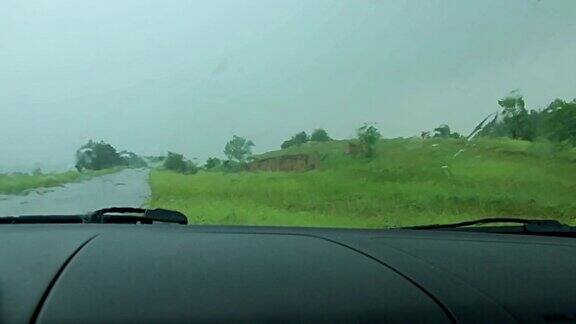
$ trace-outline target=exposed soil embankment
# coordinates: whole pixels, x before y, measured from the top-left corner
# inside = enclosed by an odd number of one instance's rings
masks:
[[[262,159],[251,162],[248,166],[248,171],[306,171],[315,169],[319,167],[321,159],[318,154],[297,154],[295,155],[286,155]]]

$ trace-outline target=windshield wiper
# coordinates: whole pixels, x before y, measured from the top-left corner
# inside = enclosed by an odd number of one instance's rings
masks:
[[[150,224],[156,222],[174,223],[186,225],[188,222],[187,217],[183,214],[177,211],[162,209],[147,209],[127,207],[112,207],[98,210],[88,215],[85,219],[85,223],[133,223],[137,222],[141,223]]]
[[[409,227],[405,227],[402,229],[423,230],[450,229],[457,229],[483,231],[509,233],[531,233],[531,234],[576,236],[576,228],[567,225],[555,220],[530,219],[514,218],[487,218],[475,220],[455,223],[443,224],[434,224]],[[510,231],[511,227],[483,227],[465,228],[469,226],[492,224],[497,224],[499,223],[507,223],[522,224],[522,226],[513,228],[514,230]]]
[[[84,222],[82,216],[76,215],[27,215],[25,216],[14,216],[0,217],[0,224],[48,224],[52,223],[57,224],[82,223]]]
[[[98,210],[86,215],[46,215],[18,216],[0,217],[0,224],[45,224],[56,223],[60,224],[81,223],[86,223],[90,224],[98,223],[102,224],[107,223],[136,224],[134,223],[151,224],[157,222],[182,224],[184,225],[188,223],[186,216],[180,212],[163,209],[147,209],[127,207],[113,207]]]

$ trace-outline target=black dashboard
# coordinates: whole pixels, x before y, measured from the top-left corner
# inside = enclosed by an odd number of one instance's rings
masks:
[[[262,322],[373,322],[436,323],[565,322],[576,321],[576,240],[570,238],[457,231],[365,230],[298,228],[185,226],[170,224],[139,225],[97,224],[0,225],[0,323],[93,323]]]

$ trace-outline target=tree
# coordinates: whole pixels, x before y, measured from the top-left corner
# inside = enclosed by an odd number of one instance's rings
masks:
[[[513,114],[506,115],[504,118],[503,123],[508,133],[508,136],[514,139],[518,139],[532,141],[536,136],[537,130],[534,121],[535,114],[531,113],[530,114],[524,109],[518,111]]]
[[[450,128],[447,124],[442,124],[433,130],[434,132],[434,138],[460,138],[461,136],[460,134],[456,132],[452,132]]]
[[[543,132],[546,137],[552,140],[560,142],[566,142],[573,145],[576,145],[576,98],[571,102],[566,102],[560,99],[556,99],[542,112],[543,117],[542,124]]]
[[[291,139],[284,141],[281,145],[281,149],[285,149],[292,146],[297,145],[303,144],[309,141],[311,139],[310,138],[305,131],[303,131],[298,133],[291,137]]]
[[[124,162],[115,148],[111,145],[103,141],[97,142],[90,140],[89,142],[78,149],[76,153],[76,168],[80,171],[84,170],[82,169],[98,170],[124,165]]]
[[[514,90],[503,99],[498,100],[498,104],[503,108],[502,114],[504,117],[502,123],[507,134],[505,134],[513,139],[519,139],[533,141],[537,134],[537,123],[534,123],[538,117],[536,111],[528,112],[525,107],[525,102],[519,90]]]
[[[186,163],[182,154],[180,154],[172,152],[168,152],[166,159],[164,161],[163,165],[166,169],[178,172],[184,172],[186,168]]]
[[[127,151],[123,151],[119,153],[120,158],[123,160],[123,164],[131,168],[142,168],[147,166],[147,164],[143,158],[132,152]]]
[[[292,139],[295,145],[298,145],[303,144],[309,141],[309,137],[305,131],[303,131],[301,132],[296,134]]]
[[[281,145],[281,149],[285,149],[294,145],[294,143],[293,139],[291,139],[284,141]]]
[[[519,89],[515,89],[508,94],[505,98],[498,100],[498,104],[504,109],[504,114],[516,114],[525,109],[525,103]]]
[[[255,144],[251,141],[245,138],[234,135],[232,139],[225,145],[224,153],[228,158],[228,160],[235,160],[239,162],[244,162],[252,154],[251,149]]]
[[[381,137],[379,130],[373,125],[366,124],[357,130],[357,136],[359,141],[361,145],[365,156],[368,157],[373,157],[375,154],[375,146]]]
[[[541,116],[539,111],[534,110],[528,111],[524,100],[519,90],[512,90],[505,98],[498,100],[498,104],[502,109],[500,112],[496,113],[490,122],[487,122],[490,115],[480,124],[481,130],[475,129],[478,135],[483,136],[494,136],[499,137],[503,136],[518,139],[532,141],[538,136]]]
[[[532,141],[539,137],[546,138],[552,141],[576,145],[576,99],[569,102],[560,99],[556,99],[546,108],[542,110],[527,110],[524,100],[517,90],[511,92],[508,96],[498,101],[502,111],[492,114],[487,117],[478,125],[474,131],[480,136],[505,136],[514,139],[518,139]]]
[[[212,158],[208,158],[205,164],[205,168],[208,169],[212,169],[221,165],[221,160],[215,157],[210,157]]]
[[[165,169],[173,171],[180,173],[189,174],[194,174],[198,172],[198,168],[195,164],[188,160],[186,160],[182,154],[172,152],[168,152],[168,154],[164,161],[163,165]]]
[[[312,141],[319,142],[326,142],[331,140],[331,139],[325,129],[317,129],[313,131],[310,137],[311,142]]]
[[[433,130],[434,132],[434,137],[437,138],[446,138],[450,137],[451,131],[450,127],[444,123]]]

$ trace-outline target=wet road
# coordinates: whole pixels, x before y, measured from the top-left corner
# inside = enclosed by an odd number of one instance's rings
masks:
[[[100,176],[84,182],[68,184],[62,187],[40,188],[32,191],[27,195],[0,195],[0,216],[32,215],[45,214],[73,214],[84,213],[106,207],[117,206],[139,207],[146,202],[150,194],[148,181],[149,169],[128,169],[117,173]]]

